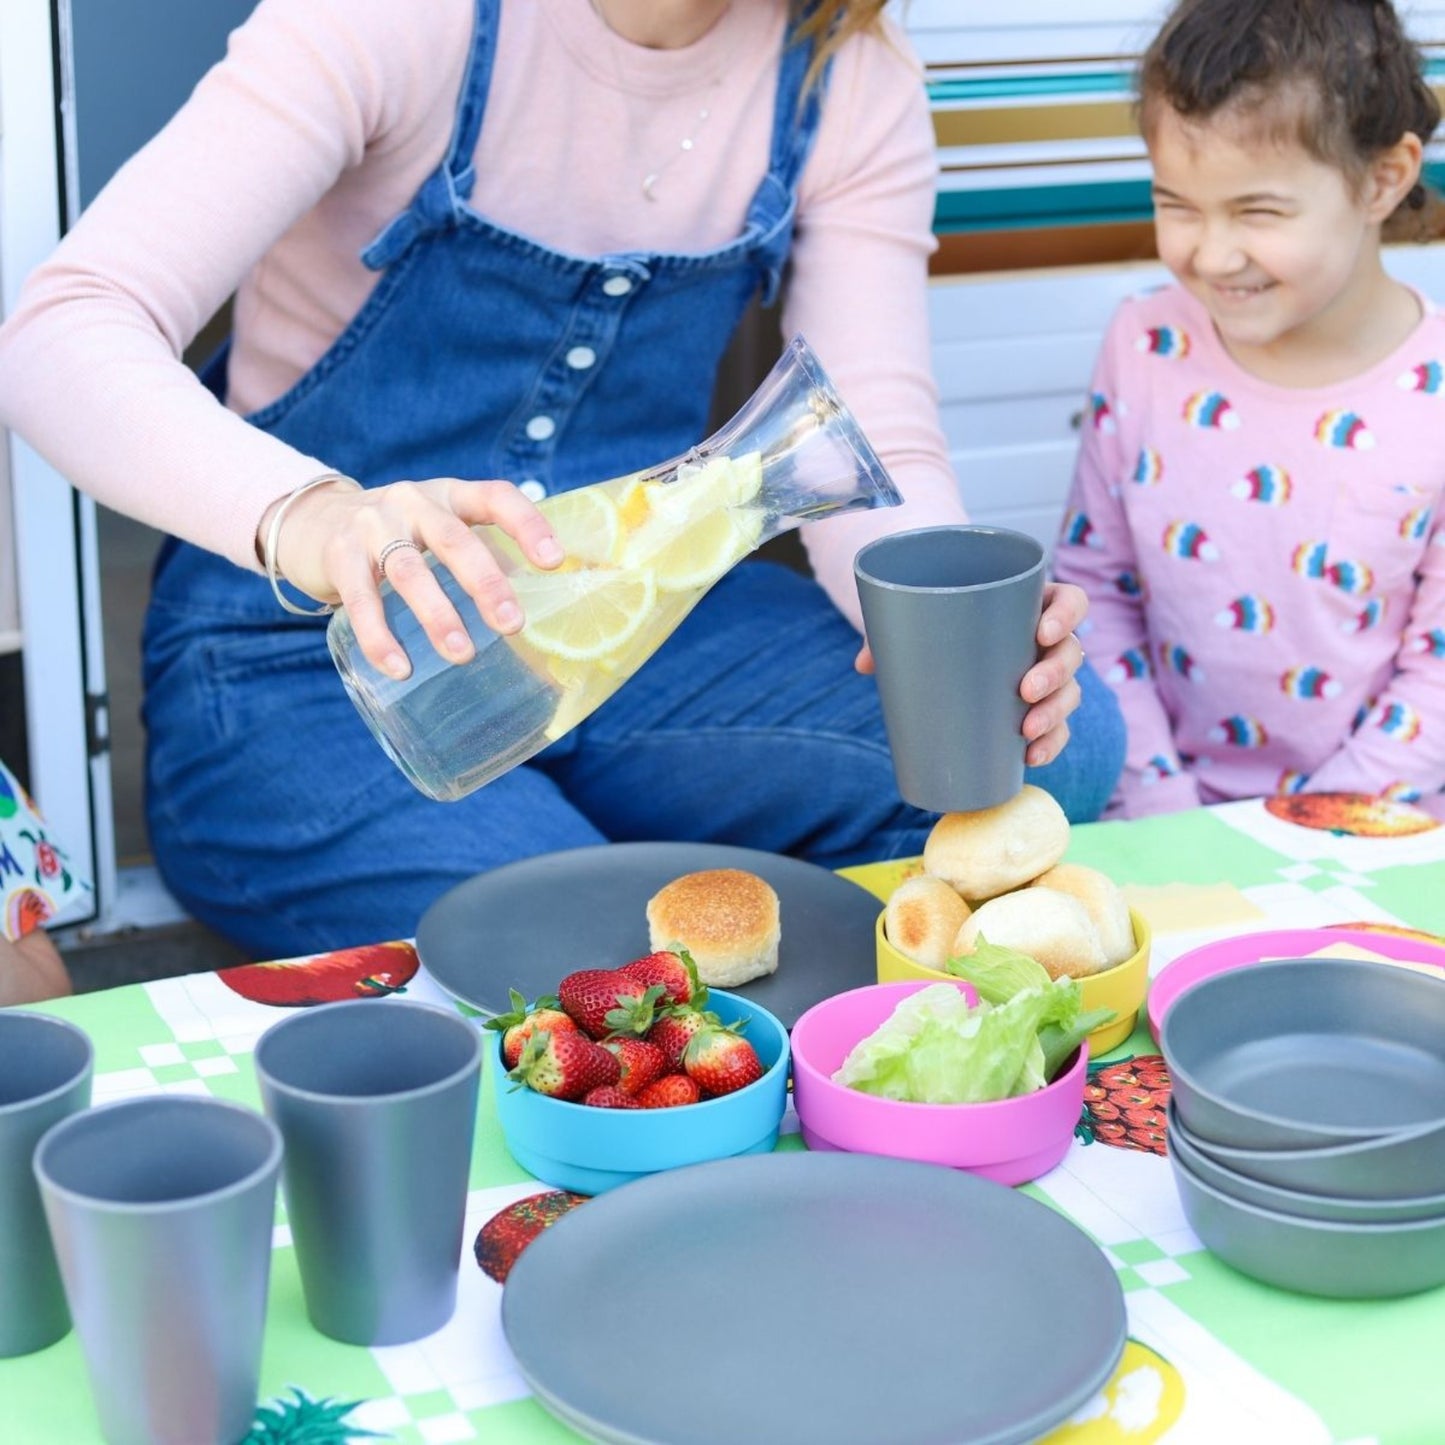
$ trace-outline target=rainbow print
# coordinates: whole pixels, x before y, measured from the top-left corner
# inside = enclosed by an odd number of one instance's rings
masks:
[[[1427,653],[1430,657],[1439,658],[1445,657],[1445,629],[1433,628],[1415,637],[1410,644],[1410,651]]]
[[[1355,634],[1373,629],[1384,619],[1388,609],[1388,601],[1382,598],[1372,598],[1361,611],[1352,618],[1342,622],[1341,627],[1346,633]]]
[[[1140,450],[1131,479],[1135,483],[1141,485],[1156,485],[1162,480],[1164,471],[1162,459],[1156,450],[1146,447]]]
[[[1140,782],[1144,785],[1151,785],[1165,779],[1179,775],[1182,771],[1182,765],[1176,760],[1164,755],[1153,755],[1141,770]]]
[[[1292,570],[1299,575],[1319,579],[1324,578],[1326,574],[1326,544],[1322,542],[1307,542],[1297,547],[1292,555],[1291,564]]]
[[[1438,360],[1431,360],[1402,373],[1397,379],[1397,386],[1404,391],[1434,395],[1439,393],[1445,385],[1445,369]]]
[[[1408,803],[1417,803],[1423,795],[1418,787],[1403,781],[1397,781],[1388,785],[1380,791],[1380,796],[1395,802]]]
[[[1241,715],[1233,715],[1221,720],[1208,734],[1211,741],[1246,749],[1257,749],[1265,746],[1269,739],[1267,731],[1263,724],[1257,719]]]
[[[1274,628],[1276,619],[1275,608],[1265,599],[1257,595],[1246,594],[1237,598],[1215,616],[1216,624],[1225,628],[1252,634],[1268,633]]]
[[[1189,425],[1204,429],[1234,430],[1240,426],[1239,417],[1226,397],[1218,392],[1209,391],[1196,393],[1185,401],[1182,413],[1184,419]]]
[[[1428,530],[1433,510],[1427,507],[1413,509],[1402,518],[1399,527],[1399,534],[1403,539],[1413,541],[1421,540]]]
[[[1089,410],[1093,426],[1097,431],[1111,435],[1117,428],[1113,412],[1107,397],[1101,392],[1092,392],[1089,401]]]
[[[1118,656],[1105,674],[1107,682],[1115,683],[1142,678],[1148,676],[1150,669],[1148,657],[1144,649],[1136,647],[1127,650]]]
[[[1412,742],[1420,736],[1422,729],[1421,718],[1415,709],[1408,704],[1400,702],[1391,702],[1376,707],[1370,715],[1370,722],[1387,735],[1403,742]]]
[[[1293,770],[1283,770],[1279,776],[1275,791],[1280,794],[1296,794],[1303,790],[1309,779],[1309,774]]]
[[[1329,699],[1339,695],[1342,690],[1341,684],[1319,668],[1308,666],[1288,670],[1281,676],[1281,690],[1288,696],[1304,700],[1316,700]]]
[[[1143,590],[1141,581],[1137,573],[1127,570],[1118,574],[1113,580],[1113,584],[1117,592],[1124,596],[1132,597],[1141,596]]]
[[[1369,591],[1373,585],[1374,579],[1372,570],[1365,564],[1345,559],[1330,563],[1325,569],[1325,576],[1334,586],[1348,595],[1355,596],[1361,595]]]
[[[1162,544],[1166,554],[1184,559],[1214,561],[1219,557],[1218,549],[1198,525],[1191,522],[1173,522],[1168,525],[1163,533]]]
[[[1148,329],[1138,337],[1135,344],[1138,351],[1170,358],[1183,358],[1189,354],[1190,344],[1187,332],[1175,326],[1163,326]]]
[[[1235,482],[1230,489],[1233,496],[1249,501],[1254,501],[1271,506],[1281,506],[1289,500],[1292,492],[1292,484],[1288,473],[1280,466],[1265,464],[1251,470],[1241,479]]]
[[[1204,673],[1194,658],[1182,645],[1161,643],[1158,650],[1161,666],[1166,670],[1193,682],[1204,682]]]
[[[1333,409],[1324,413],[1316,423],[1314,434],[1316,440],[1327,447],[1350,450],[1370,450],[1375,444],[1375,440],[1362,418],[1352,411]]]
[[[1065,516],[1060,539],[1067,545],[1100,547],[1103,540],[1097,537],[1093,524],[1084,512],[1070,511]]]

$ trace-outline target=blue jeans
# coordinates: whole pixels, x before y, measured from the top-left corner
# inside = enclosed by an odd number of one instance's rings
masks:
[[[656,656],[588,721],[533,760],[456,803],[438,804],[418,794],[381,752],[343,692],[317,627],[298,626],[285,649],[245,628],[222,631],[162,659],[165,686],[152,688],[147,707],[166,715],[151,760],[151,828],[167,884],[194,914],[259,957],[282,957],[413,934],[422,912],[449,888],[483,870],[523,857],[612,840],[681,840],[732,843],[803,857],[829,867],[919,853],[935,818],[898,799],[874,682],[853,672],[858,636],[811,580],[773,564],[752,561],[729,572]],[[1124,727],[1111,692],[1088,669],[1064,756],[1027,778],[1054,793],[1074,822],[1096,817],[1111,795],[1124,755]],[[166,735],[178,725],[191,735],[184,755],[165,746]],[[197,726],[210,730],[198,751]]]

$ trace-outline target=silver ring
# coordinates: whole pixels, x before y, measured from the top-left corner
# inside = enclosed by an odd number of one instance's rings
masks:
[[[390,556],[399,550],[409,548],[420,553],[422,549],[416,542],[408,538],[396,538],[385,544],[378,555],[377,562],[378,574],[385,578],[386,573],[386,564]]]

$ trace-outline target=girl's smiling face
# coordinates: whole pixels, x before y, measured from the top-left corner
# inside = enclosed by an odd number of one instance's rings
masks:
[[[1316,158],[1294,139],[1277,139],[1231,110],[1199,122],[1185,120],[1165,104],[1152,115],[1147,140],[1154,176],[1155,229],[1159,254],[1172,273],[1206,307],[1225,346],[1244,365],[1267,358],[1280,362],[1300,349],[1345,347],[1391,285],[1379,262],[1380,226],[1409,187],[1391,164],[1377,160],[1356,185],[1339,169]]]

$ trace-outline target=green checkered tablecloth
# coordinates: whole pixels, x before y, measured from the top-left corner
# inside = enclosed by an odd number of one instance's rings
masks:
[[[1166,1161],[1142,1136],[1101,1129],[1114,1089],[1157,1085],[1155,1046],[1142,1027],[1109,1060],[1101,1099],[1062,1165],[1029,1188],[1077,1221],[1107,1251],[1126,1292],[1132,1340],[1109,1388],[1050,1439],[1050,1445],[1167,1441],[1171,1445],[1427,1445],[1445,1440],[1445,1373],[1435,1359],[1445,1331],[1445,1290],[1389,1301],[1335,1302],[1282,1293],[1238,1275],[1202,1249],[1182,1216]],[[476,1135],[458,1311],[443,1331],[412,1345],[375,1349],[344,1346],[318,1335],[307,1324],[284,1212],[278,1214],[261,1386],[262,1402],[251,1441],[316,1445],[374,1434],[411,1445],[535,1445],[578,1438],[533,1401],[508,1352],[499,1322],[500,1287],[473,1263],[472,1240],[494,1213],[541,1187],[509,1159],[485,1086]],[[1075,828],[1068,858],[1100,868],[1122,883],[1154,926],[1153,971],[1199,943],[1227,933],[1369,921],[1445,933],[1445,827],[1399,836],[1354,836],[1340,828],[1298,825],[1252,802],[1140,821]],[[406,945],[389,945],[279,966],[238,990],[224,975],[196,975],[83,996],[44,1007],[85,1027],[96,1045],[95,1101],[155,1091],[204,1093],[260,1107],[250,1056],[256,1039],[279,1016],[274,1003],[301,976],[354,993],[357,979],[404,978],[415,962]],[[79,1445],[100,1440],[74,1335],[41,1353],[0,1363],[0,1441],[5,1445]],[[408,997],[448,1002],[422,969],[406,983]],[[779,1147],[802,1147],[791,1133]]]

